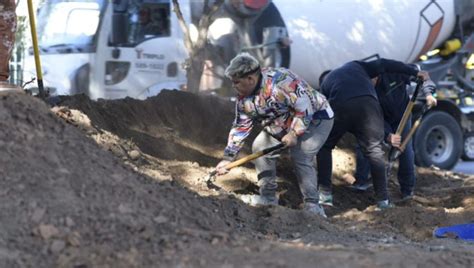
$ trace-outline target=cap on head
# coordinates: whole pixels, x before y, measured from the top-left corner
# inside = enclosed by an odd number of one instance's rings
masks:
[[[260,69],[260,65],[257,59],[256,59],[248,53],[244,52],[239,54],[231,60],[229,66],[226,68],[225,73],[226,77],[231,78],[241,78],[256,72]]]

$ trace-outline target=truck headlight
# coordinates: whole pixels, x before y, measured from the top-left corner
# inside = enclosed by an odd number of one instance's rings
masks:
[[[129,71],[130,67],[130,62],[111,61],[107,61],[106,63],[105,82],[106,85],[113,85],[118,83],[122,81],[127,75]]]

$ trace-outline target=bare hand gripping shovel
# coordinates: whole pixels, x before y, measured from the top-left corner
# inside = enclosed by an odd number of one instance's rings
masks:
[[[232,162],[226,165],[225,168],[229,170],[233,168],[241,165],[260,157],[277,151],[282,149],[286,146],[282,143],[280,143],[276,145],[262,150]],[[217,174],[217,170],[212,170],[206,178],[206,183],[208,188],[211,189],[221,190],[222,188],[219,186],[215,184],[215,175]]]
[[[416,121],[403,141],[400,147],[401,148],[397,148],[392,146],[389,153],[388,161],[387,174],[387,178],[390,178],[392,168],[395,160],[402,154],[407,144],[412,136],[419,125],[424,114],[426,110],[425,106],[421,117]],[[417,98],[419,92],[424,82],[422,78],[417,78],[416,82],[417,84],[414,92],[405,110],[401,120],[399,124],[395,134],[400,135],[403,131],[408,120],[411,114]]]

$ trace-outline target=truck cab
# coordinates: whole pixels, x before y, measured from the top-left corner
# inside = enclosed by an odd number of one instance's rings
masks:
[[[183,45],[181,29],[177,26],[177,19],[171,12],[171,0],[124,0],[111,2],[104,0],[75,0],[71,1],[53,0],[45,2],[38,12],[38,32],[43,70],[44,84],[51,95],[67,95],[83,93],[94,99],[103,98],[111,99],[129,97],[140,99],[155,95],[163,88],[180,88],[186,81],[185,71],[180,67],[187,55]],[[25,66],[24,77],[26,81],[35,76],[33,57],[28,57]]]

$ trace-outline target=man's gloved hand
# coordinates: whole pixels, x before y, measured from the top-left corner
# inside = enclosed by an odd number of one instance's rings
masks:
[[[426,104],[427,104],[429,108],[431,108],[437,105],[437,101],[435,97],[432,95],[427,95],[426,98]]]
[[[297,144],[297,138],[296,133],[292,130],[291,130],[284,136],[283,137],[281,141],[287,147],[291,147]]]
[[[223,175],[228,173],[230,171],[224,167],[230,163],[232,162],[227,160],[223,160],[219,162],[215,169],[216,169],[217,174],[219,175]]]
[[[399,148],[401,144],[401,136],[393,133],[390,133],[387,138],[387,142],[393,146],[394,147]]]

